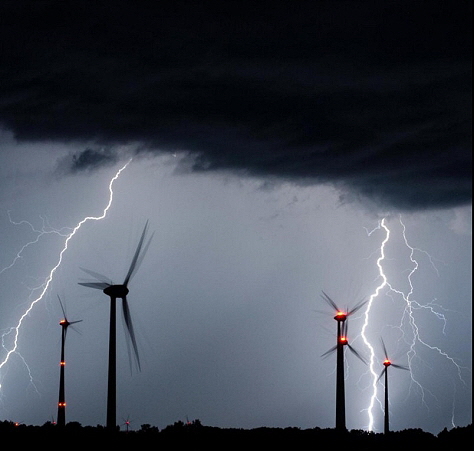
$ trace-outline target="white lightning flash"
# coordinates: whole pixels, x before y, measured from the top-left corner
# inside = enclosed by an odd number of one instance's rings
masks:
[[[422,403],[427,407],[425,400],[425,391],[427,391],[416,378],[412,366],[416,352],[415,345],[421,345],[437,353],[451,362],[457,370],[458,376],[462,383],[466,385],[461,373],[461,368],[452,357],[438,347],[429,344],[423,339],[413,314],[415,310],[424,309],[428,310],[443,323],[443,335],[446,327],[446,318],[440,310],[447,311],[433,301],[423,305],[412,299],[414,289],[412,277],[419,268],[419,264],[414,255],[415,251],[423,253],[428,257],[434,269],[438,273],[437,269],[432,258],[427,252],[410,245],[407,239],[405,226],[400,216],[399,220],[402,227],[402,235],[405,246],[410,252],[409,259],[412,266],[406,278],[409,287],[407,293],[395,288],[389,281],[384,271],[383,263],[386,258],[386,246],[390,239],[390,230],[387,225],[386,218],[382,219],[377,227],[371,231],[366,230],[369,237],[375,230],[384,230],[385,236],[380,246],[380,253],[376,263],[378,268],[378,277],[381,281],[368,301],[364,316],[364,322],[361,332],[361,336],[369,351],[370,356],[369,363],[369,371],[371,380],[372,394],[367,408],[368,420],[368,431],[374,431],[374,416],[373,411],[376,401],[381,405],[377,397],[377,390],[379,374],[375,367],[375,350],[367,336],[367,329],[371,321],[371,313],[372,307],[382,290],[386,289],[390,293],[400,296],[405,305],[401,320],[398,326],[409,348],[407,355],[411,379],[410,389],[413,385],[418,388],[421,394]],[[402,329],[404,322],[408,322],[411,332],[411,340],[407,339]],[[453,405],[453,417],[451,421],[454,427],[454,402]]]
[[[8,215],[10,223],[14,225],[20,225],[25,224],[36,234],[36,238],[22,246],[15,256],[10,264],[0,270],[0,275],[14,266],[18,260],[22,259],[22,255],[27,248],[39,242],[42,236],[48,234],[56,234],[65,237],[67,237],[70,232],[71,228],[64,228],[57,230],[47,226],[45,218],[40,218],[43,222],[43,226],[41,230],[36,229],[29,221],[24,220],[17,222],[13,221],[11,217],[10,211],[8,211]]]
[[[377,381],[378,375],[375,371],[374,366],[375,356],[375,352],[374,348],[368,340],[366,334],[366,330],[369,324],[369,317],[373,302],[383,288],[387,286],[388,282],[383,270],[382,262],[385,258],[385,246],[390,237],[390,231],[385,224],[385,217],[380,223],[377,229],[381,227],[385,230],[386,234],[380,248],[380,255],[377,260],[377,264],[379,272],[379,275],[382,281],[375,291],[370,297],[366,307],[364,323],[362,328],[361,335],[365,344],[369,349],[370,356],[369,361],[369,369],[372,379],[372,395],[370,399],[369,407],[367,409],[369,420],[368,430],[372,432],[374,420],[372,411],[375,403],[377,392]],[[373,232],[374,230],[368,233],[369,237]]]
[[[37,235],[36,239],[24,245],[14,258],[11,264],[1,270],[0,274],[14,266],[17,260],[21,258],[22,254],[25,249],[38,241],[43,234],[50,233],[55,233],[65,237],[64,245],[59,254],[57,263],[51,270],[44,282],[36,289],[40,290],[40,295],[30,303],[29,306],[21,316],[16,326],[12,327],[2,335],[2,346],[7,351],[5,357],[0,363],[0,371],[7,363],[13,353],[19,355],[18,350],[18,339],[21,328],[25,319],[38,302],[42,300],[49,287],[55,273],[62,262],[64,254],[68,248],[69,241],[72,239],[83,224],[89,221],[98,221],[105,218],[113,200],[113,185],[125,168],[132,162],[131,158],[124,166],[119,169],[109,183],[109,200],[101,215],[97,216],[89,216],[80,221],[74,228],[58,230],[49,229],[43,224],[43,230],[35,230],[33,226],[25,220],[20,223],[27,223]],[[5,342],[5,337],[13,333],[12,344],[8,350]],[[68,232],[65,230],[71,230]]]

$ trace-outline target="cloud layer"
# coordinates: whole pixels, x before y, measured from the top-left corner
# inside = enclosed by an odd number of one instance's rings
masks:
[[[453,5],[442,2],[322,2],[275,3],[215,2],[115,2],[112,9],[108,3],[3,2],[0,13],[5,22],[0,29],[1,49],[0,124],[14,132],[17,139],[32,141],[78,141],[109,146],[136,143],[141,152],[190,152],[195,171],[226,170],[252,175],[278,177],[301,183],[334,183],[387,208],[411,209],[438,208],[471,202],[471,3],[463,0]],[[113,155],[89,149],[71,161],[71,172],[112,161]]]

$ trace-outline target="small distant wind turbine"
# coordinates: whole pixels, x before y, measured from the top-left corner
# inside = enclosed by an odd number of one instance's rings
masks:
[[[62,328],[61,354],[60,367],[60,374],[59,397],[58,405],[57,424],[60,428],[61,427],[65,426],[65,410],[66,406],[65,395],[65,364],[66,366],[65,357],[65,343],[67,332],[68,327],[73,324],[75,324],[83,320],[78,320],[70,322],[68,321],[63,304],[59,296],[58,297],[64,317],[59,322]]]
[[[98,273],[82,268],[81,269],[96,278],[100,282],[90,282],[78,283],[81,285],[97,289],[101,289],[110,299],[110,318],[109,341],[109,357],[108,380],[107,410],[106,427],[109,429],[115,429],[116,425],[116,302],[117,298],[122,299],[122,308],[123,316],[126,328],[127,346],[132,345],[138,369],[140,369],[139,355],[127,299],[129,281],[136,271],[142,261],[151,241],[151,236],[141,253],[148,226],[148,220],[144,228],[132,261],[123,283],[121,284],[113,284],[110,280]]]
[[[356,305],[355,307],[348,311],[341,310],[329,296],[323,291],[322,297],[330,306],[334,308],[336,313],[334,318],[337,322],[337,341],[335,346],[323,354],[322,357],[327,355],[335,350],[337,351],[336,388],[336,430],[341,431],[346,431],[345,408],[345,391],[344,368],[344,346],[346,346],[361,360],[366,363],[364,359],[360,355],[353,347],[348,344],[347,331],[347,318],[361,308],[366,302],[362,302]]]
[[[129,428],[131,424],[131,419],[130,421],[129,416],[127,416],[127,420],[123,419],[124,421],[123,425],[127,426],[126,427],[126,431],[127,433],[129,432]]]
[[[392,363],[388,356],[387,350],[384,343],[383,339],[381,339],[382,345],[384,352],[385,359],[383,362],[384,368],[381,373],[377,381],[378,382],[385,373],[385,399],[384,422],[384,434],[387,434],[389,431],[389,412],[388,389],[388,367],[391,366],[400,369],[405,370],[409,370],[408,366],[404,366]]]

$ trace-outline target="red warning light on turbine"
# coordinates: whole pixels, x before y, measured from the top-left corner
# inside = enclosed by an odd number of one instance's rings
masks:
[[[383,363],[385,365],[383,366],[387,366],[391,365],[391,361],[389,359],[385,359]]]
[[[347,316],[347,313],[343,311],[338,311],[335,316],[334,319],[339,320],[337,321],[342,321],[346,320]]]

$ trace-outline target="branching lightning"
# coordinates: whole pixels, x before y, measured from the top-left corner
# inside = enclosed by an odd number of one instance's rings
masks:
[[[13,267],[18,260],[22,258],[22,254],[26,248],[36,243],[44,234],[53,233],[65,237],[64,244],[58,256],[57,262],[41,285],[35,290],[40,290],[39,294],[29,305],[19,319],[16,325],[12,327],[2,335],[2,345],[4,350],[6,350],[6,355],[0,363],[0,370],[5,366],[13,354],[19,355],[18,350],[18,340],[21,328],[26,318],[33,309],[44,297],[53,279],[55,273],[61,264],[63,260],[64,253],[67,251],[70,240],[74,237],[83,224],[90,221],[99,221],[105,218],[112,204],[113,198],[113,185],[120,175],[130,163],[131,159],[119,169],[109,183],[109,197],[108,202],[100,216],[88,216],[81,220],[74,228],[70,229],[64,228],[60,230],[55,230],[47,227],[43,218],[43,230],[36,230],[28,221],[22,221],[19,223],[15,223],[9,215],[10,221],[15,224],[27,223],[37,235],[36,238],[23,246],[8,266],[0,270],[0,274]],[[5,342],[5,338],[12,333],[13,337],[9,349]],[[30,381],[32,381],[31,376],[30,372]]]
[[[422,304],[412,299],[414,290],[413,277],[420,265],[415,257],[415,252],[420,252],[427,256],[437,274],[439,274],[433,259],[427,252],[410,245],[406,236],[406,228],[400,216],[399,220],[402,228],[402,236],[404,244],[409,251],[409,258],[411,267],[406,278],[409,287],[405,292],[400,289],[395,288],[386,275],[383,264],[386,259],[386,246],[391,238],[391,232],[387,224],[386,218],[382,219],[377,227],[371,231],[367,231],[368,237],[377,230],[384,230],[385,236],[380,246],[380,253],[376,263],[378,268],[378,278],[380,282],[369,299],[364,314],[364,322],[361,331],[361,336],[369,351],[369,369],[371,384],[371,395],[368,407],[366,409],[368,416],[368,431],[374,430],[374,407],[377,401],[381,406],[380,401],[377,397],[379,370],[376,366],[376,350],[369,340],[367,330],[371,322],[371,314],[373,305],[383,290],[390,294],[401,298],[404,304],[404,308],[400,322],[396,327],[400,329],[402,337],[408,348],[407,356],[411,379],[410,390],[414,387],[418,389],[424,406],[428,408],[425,397],[427,391],[416,377],[413,365],[415,357],[417,356],[416,348],[417,344],[425,347],[446,359],[455,366],[458,376],[462,383],[466,384],[462,377],[460,365],[450,356],[440,348],[430,344],[425,340],[415,319],[414,312],[423,309],[428,311],[444,324],[442,330],[444,335],[447,321],[444,312],[448,311],[434,301]],[[408,324],[412,335],[405,334],[402,328],[403,324]],[[453,413],[451,421],[454,427],[454,401],[453,404]]]
[[[369,406],[367,410],[368,411],[369,421],[368,430],[372,431],[374,422],[373,413],[373,409],[377,393],[377,381],[378,375],[374,368],[375,360],[375,349],[368,340],[366,334],[366,330],[369,324],[369,317],[373,302],[379,294],[382,289],[388,285],[388,282],[383,270],[382,263],[385,257],[385,247],[390,237],[390,231],[385,224],[385,218],[379,223],[379,228],[381,227],[385,230],[386,235],[381,245],[380,252],[380,256],[377,260],[377,264],[379,272],[379,275],[382,281],[370,297],[365,311],[363,327],[362,328],[361,335],[366,346],[368,347],[370,356],[369,359],[369,369],[372,380],[372,397],[371,395]],[[372,232],[368,232],[369,236],[374,232],[375,228]]]
[[[71,233],[69,228],[65,228],[58,230],[52,228],[47,226],[45,218],[41,218],[43,222],[43,226],[41,230],[36,229],[30,222],[24,220],[17,222],[12,220],[10,212],[8,212],[8,215],[10,223],[16,225],[20,225],[25,224],[36,234],[36,238],[22,246],[15,256],[10,264],[0,270],[0,275],[6,271],[10,269],[15,265],[17,261],[21,259],[23,254],[27,248],[39,242],[42,236],[46,234],[56,234],[61,236],[66,237]],[[64,231],[69,229],[69,232]]]

